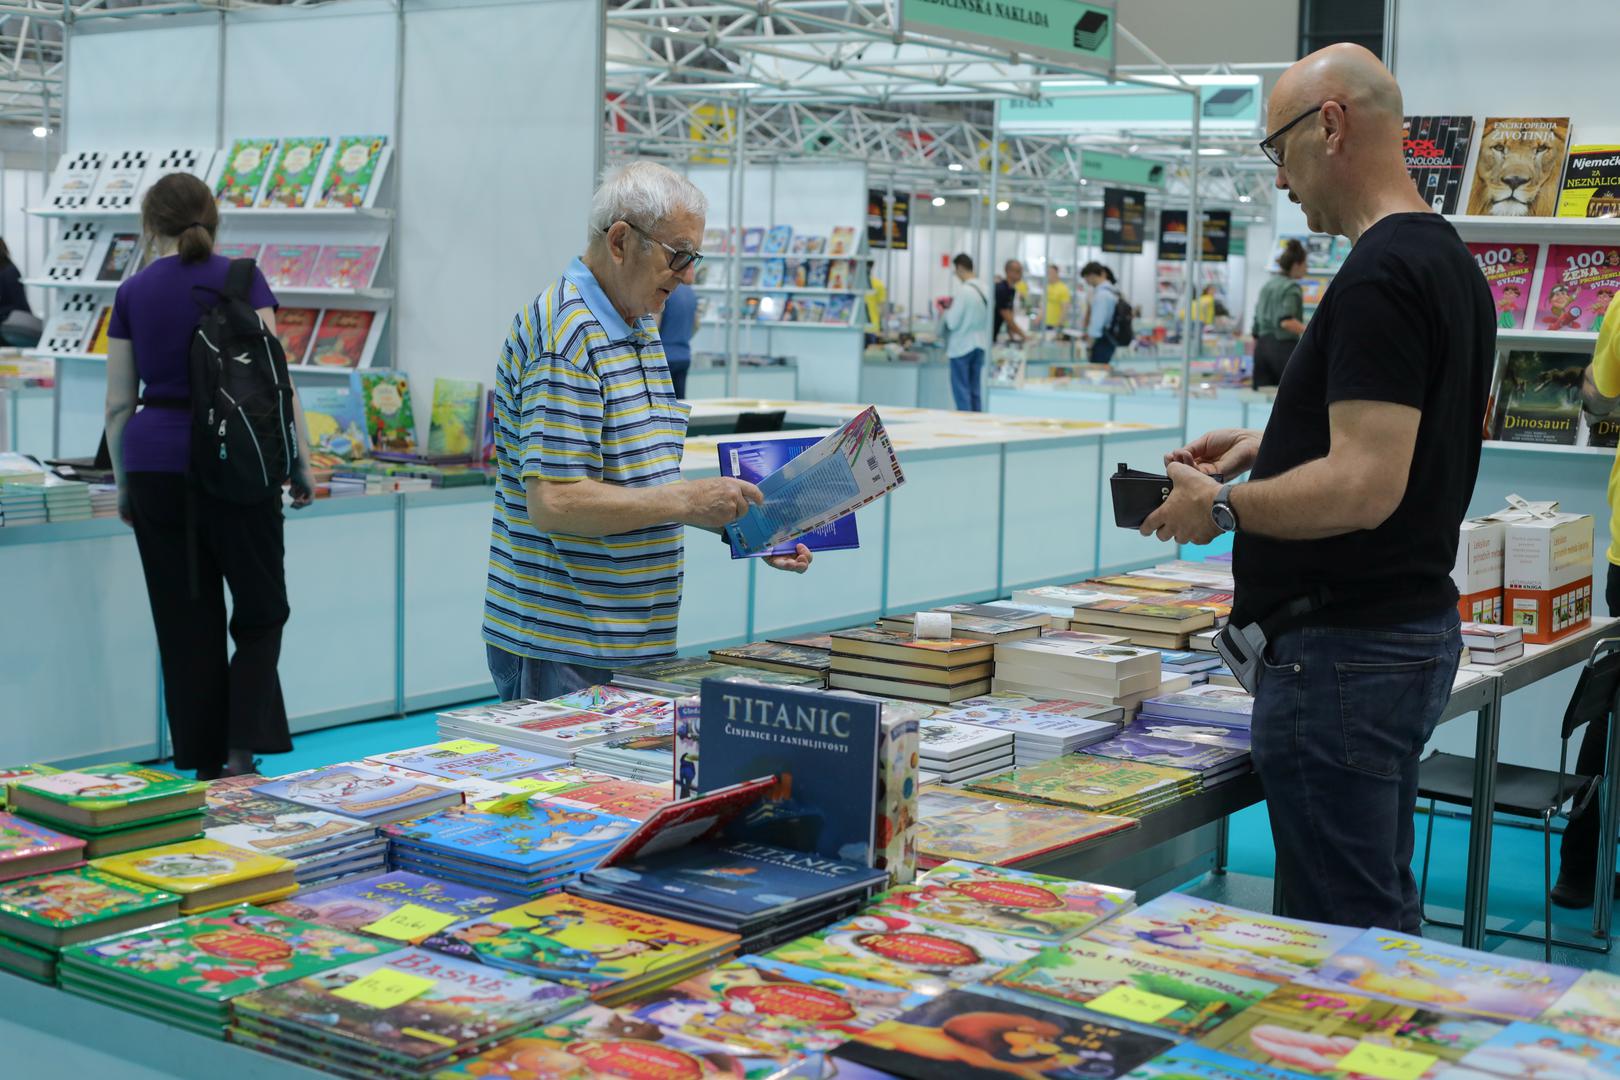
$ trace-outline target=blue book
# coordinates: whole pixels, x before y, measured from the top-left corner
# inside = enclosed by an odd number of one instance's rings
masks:
[[[465,919],[489,914],[521,902],[516,896],[498,891],[471,889],[441,880],[412,873],[398,871],[378,874],[299,894],[297,898],[270,905],[271,910],[325,926],[356,932],[409,904]]]
[[[735,841],[694,844],[584,873],[581,880],[610,892],[664,900],[674,906],[726,913],[744,921],[766,914],[780,914],[806,904],[828,902],[887,880],[887,872],[807,852],[793,851],[762,844]]]
[[[881,702],[837,695],[741,683],[705,681],[701,688],[699,790],[705,792],[765,776],[778,776],[778,785],[727,829],[729,838],[812,853],[869,867],[873,864],[878,795],[878,754]]]
[[[385,773],[365,766],[341,764],[294,774],[253,787],[253,791],[310,807],[379,824],[425,814],[462,803],[461,791],[449,787],[419,782]]]
[[[725,442],[718,446],[721,476],[738,478],[757,484],[780,469],[789,461],[820,441],[820,437],[796,437],[769,440]],[[856,518],[852,512],[823,527],[804,534],[796,541],[788,541],[766,550],[750,553],[743,550],[733,535],[727,533],[733,559],[795,553],[797,543],[802,542],[813,551],[854,549],[859,547]]]
[[[526,805],[530,812],[507,815],[468,811],[444,814],[391,826],[384,831],[391,837],[404,839],[413,846],[527,874],[549,866],[568,864],[590,853],[603,853],[639,826],[636,821],[581,809],[571,809],[536,801]]]
[[[1180,1045],[1138,1067],[1129,1074],[1133,1080],[1307,1080],[1307,1074],[1239,1058],[1189,1042]]]

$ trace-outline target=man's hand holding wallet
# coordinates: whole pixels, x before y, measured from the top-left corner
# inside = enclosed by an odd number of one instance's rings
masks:
[[[1121,467],[1111,480],[1117,526],[1138,528],[1141,533],[1180,543],[1205,544],[1222,532],[1235,531],[1238,521],[1224,497],[1230,487],[1225,478],[1238,475],[1249,470],[1258,452],[1261,433],[1242,429],[1221,429],[1166,455],[1166,473],[1162,476]]]

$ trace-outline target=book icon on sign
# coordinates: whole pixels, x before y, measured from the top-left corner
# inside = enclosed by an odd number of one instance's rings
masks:
[[[1086,13],[1076,22],[1073,32],[1073,46],[1088,51],[1096,51],[1108,35],[1109,16],[1104,12],[1092,10]]]

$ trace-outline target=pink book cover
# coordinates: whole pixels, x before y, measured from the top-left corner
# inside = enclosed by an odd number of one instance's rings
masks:
[[[310,283],[311,287],[342,289],[362,289],[370,287],[380,256],[380,248],[376,246],[351,246],[329,245],[321,248]]]
[[[264,247],[260,264],[260,268],[271,287],[292,288],[309,287],[320,249],[318,244],[271,244]]]
[[[60,833],[13,814],[0,812],[0,882],[43,872],[47,869],[65,869],[84,864],[81,855],[86,841]],[[52,860],[49,867],[41,868],[39,861],[43,856],[66,855],[73,861]]]
[[[247,258],[258,259],[262,245],[257,243],[215,243],[214,253],[233,260]]]
[[[1549,245],[1533,330],[1595,332],[1600,331],[1609,305],[1620,288],[1620,247],[1588,244]]]
[[[1504,243],[1469,243],[1467,247],[1475,259],[1490,288],[1496,312],[1496,324],[1499,329],[1522,329],[1529,303],[1532,279],[1540,251],[1540,244]]]

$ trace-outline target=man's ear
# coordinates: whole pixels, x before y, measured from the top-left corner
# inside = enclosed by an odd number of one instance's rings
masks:
[[[1330,100],[1324,104],[1318,115],[1319,121],[1323,129],[1327,154],[1333,154],[1342,151],[1346,116],[1344,108],[1339,102]]]
[[[609,227],[604,236],[610,257],[616,264],[623,265],[627,254],[627,245],[632,231],[627,223],[621,220],[615,222]]]

